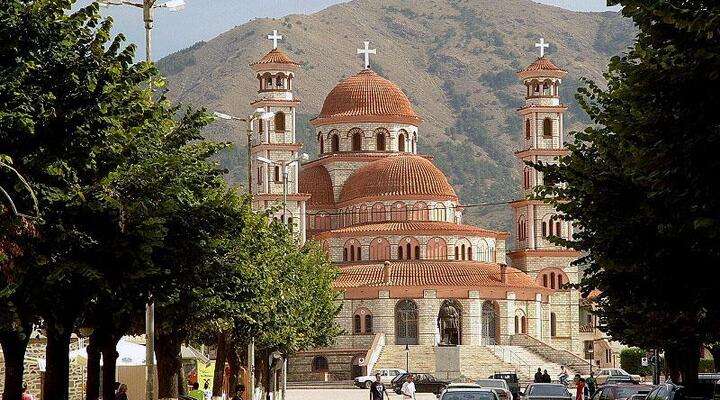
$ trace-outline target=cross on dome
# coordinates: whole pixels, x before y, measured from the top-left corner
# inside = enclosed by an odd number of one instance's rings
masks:
[[[282,35],[278,35],[277,30],[273,30],[273,32],[272,34],[267,36],[268,39],[273,40],[273,49],[277,49],[278,41],[279,39],[280,41],[283,37]]]
[[[539,40],[539,43],[535,43],[535,47],[540,49],[540,57],[544,57],[545,48],[549,48],[549,44],[544,42],[544,38],[541,37]]]
[[[357,54],[364,54],[364,68],[369,68],[370,66],[369,59],[369,55],[372,54],[377,54],[377,50],[375,49],[369,49],[369,41],[364,41],[364,49],[357,49]]]

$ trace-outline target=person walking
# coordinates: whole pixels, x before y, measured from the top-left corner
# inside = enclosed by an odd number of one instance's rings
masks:
[[[543,383],[543,375],[541,371],[541,368],[538,368],[537,371],[534,376],[534,383]]]
[[[370,390],[370,400],[384,400],[385,396],[389,399],[390,397],[385,386],[381,381],[381,376],[378,372],[375,375],[375,381],[371,383]]]
[[[564,366],[561,366],[561,371],[559,375],[558,374],[559,382],[562,384],[566,386],[567,386],[568,382],[568,374]]]
[[[575,378],[576,386],[576,400],[584,400],[585,392],[585,380],[578,375],[576,375],[576,380]]]
[[[415,389],[414,379],[413,375],[408,375],[406,382],[403,383],[401,390],[402,395],[404,400],[409,400],[407,399],[415,400],[416,387]]]
[[[127,392],[128,388],[126,384],[121,384],[118,389],[118,391],[116,395],[115,400],[128,400]]]
[[[552,381],[552,380],[547,370],[545,369],[542,375],[542,379],[541,382],[544,383],[551,383]]]
[[[586,380],[586,384],[588,388],[589,395],[590,397],[594,396],[596,389],[596,380],[592,371],[589,376]]]

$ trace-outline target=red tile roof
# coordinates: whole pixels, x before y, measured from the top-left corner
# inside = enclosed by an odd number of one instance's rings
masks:
[[[333,88],[326,98],[321,111],[319,115],[311,121],[315,126],[337,123],[362,122],[392,122],[419,125],[421,121],[420,117],[414,111],[408,98],[398,86],[369,69],[365,69],[357,74],[345,79]]]
[[[556,66],[550,59],[545,57],[540,57],[522,71],[566,71]]]
[[[432,221],[398,221],[396,222],[385,222],[357,225],[324,232],[318,235],[316,239],[323,239],[331,237],[343,237],[386,234],[404,234],[411,233],[417,235],[462,235],[487,236],[501,238],[506,238],[510,235],[505,232],[489,230],[474,226],[450,222]]]
[[[449,261],[416,260],[412,261],[391,261],[389,265],[389,279],[384,279],[384,264],[372,264],[348,265],[340,267],[341,273],[334,283],[335,288],[339,289],[363,287],[415,286],[431,287],[435,286],[450,287],[502,287],[531,288],[539,290],[546,289],[536,284],[535,280],[520,270],[507,266],[507,279],[505,283],[501,281],[499,265],[470,261]]]
[[[326,168],[322,165],[316,165],[300,169],[299,178],[299,192],[304,193],[309,193],[311,197],[307,204],[309,208],[334,208],[335,206],[332,182],[329,174]]]
[[[383,158],[365,165],[354,172],[344,184],[338,202],[344,202],[371,197],[402,196],[408,195],[413,196],[425,196],[440,200],[457,199],[455,192],[443,173],[429,160],[421,156],[413,155],[397,155]]]
[[[258,61],[250,65],[253,66],[263,64],[285,64],[298,65],[300,64],[294,61],[286,54],[279,49],[275,48],[269,52]]]

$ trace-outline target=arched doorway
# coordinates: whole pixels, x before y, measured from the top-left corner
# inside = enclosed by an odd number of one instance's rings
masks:
[[[418,309],[416,303],[408,298],[400,301],[396,304],[395,311],[396,339],[396,344],[401,345],[407,344],[410,345],[414,345],[418,344]]]
[[[351,374],[352,379],[353,379],[359,376],[363,376],[367,375],[366,366],[360,364],[364,364],[364,354],[360,354],[353,357],[352,361]]]
[[[451,299],[443,301],[440,308],[437,321],[438,328],[440,335],[440,346],[453,346],[463,344],[461,343],[462,333],[462,306],[457,300]]]
[[[483,303],[482,309],[481,326],[481,336],[483,345],[493,345],[498,344],[498,332],[496,307],[494,302],[488,300]]]

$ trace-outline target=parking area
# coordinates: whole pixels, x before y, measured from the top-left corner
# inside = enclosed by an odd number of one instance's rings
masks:
[[[366,400],[369,398],[369,394],[368,390],[362,389],[290,389],[287,394],[288,400]],[[436,400],[436,395],[423,393],[416,395],[416,400]],[[390,400],[402,400],[401,396],[390,393]]]

